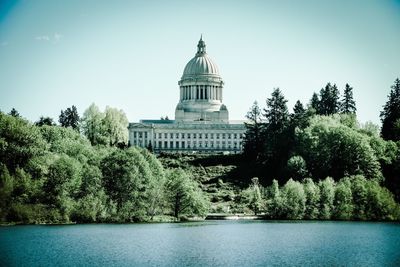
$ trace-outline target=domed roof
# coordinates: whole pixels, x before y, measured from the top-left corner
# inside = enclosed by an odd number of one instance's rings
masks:
[[[198,44],[198,50],[194,58],[191,59],[186,65],[183,74],[182,78],[189,76],[202,75],[208,75],[219,76],[219,71],[217,66],[213,61],[207,54],[205,48],[206,47],[205,43],[202,39],[202,36]]]

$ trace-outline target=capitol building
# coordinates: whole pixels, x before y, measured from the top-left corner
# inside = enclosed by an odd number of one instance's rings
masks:
[[[176,107],[175,112],[175,120],[164,119],[156,120],[142,120],[138,123],[130,123],[128,128],[130,145],[142,147],[151,147],[156,152],[176,152],[237,153],[242,150],[242,142],[245,131],[244,121],[230,121],[227,107],[222,103],[224,83],[219,73],[217,66],[207,54],[205,42],[200,38],[197,47],[197,52],[193,58],[187,63],[184,69],[183,74],[179,82],[179,102]]]

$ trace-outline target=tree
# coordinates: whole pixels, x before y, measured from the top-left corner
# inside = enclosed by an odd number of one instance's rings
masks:
[[[354,114],[356,113],[356,104],[353,98],[353,89],[350,85],[346,83],[345,87],[342,101],[340,107],[340,111],[341,113]]]
[[[354,206],[353,203],[353,197],[351,189],[351,180],[347,177],[340,179],[335,188],[334,207],[334,209],[332,213],[332,217],[335,219],[344,220],[349,220],[352,218]]]
[[[76,107],[74,105],[70,108],[67,108],[65,111],[61,110],[61,113],[59,117],[59,122],[62,127],[71,127],[75,130],[79,131],[79,115]]]
[[[361,175],[357,175],[352,177],[351,178],[351,191],[352,191],[354,207],[353,212],[353,219],[360,220],[365,220],[367,217],[366,211],[368,198],[368,189],[366,185],[367,184],[367,180]]]
[[[287,164],[287,168],[289,176],[289,177],[293,178],[297,180],[306,177],[308,174],[308,172],[305,160],[304,161],[303,157],[296,155],[298,156],[293,156],[288,160]]]
[[[266,193],[266,207],[267,217],[271,219],[278,219],[282,218],[283,214],[282,209],[283,211],[283,199],[281,195],[281,191],[280,190],[278,181],[274,179],[271,185],[267,187]]]
[[[315,110],[315,112],[319,112],[320,108],[319,109],[320,101],[317,93],[314,92],[311,99],[310,98],[309,108],[311,108]]]
[[[253,177],[255,178],[252,178],[252,184],[245,190],[243,192],[244,199],[249,208],[253,211],[256,216],[264,206],[263,200],[261,194],[259,182],[257,177]]]
[[[314,178],[321,179],[327,176],[330,176],[336,179],[350,175],[363,174],[369,178],[377,178],[382,177],[380,169],[380,165],[375,153],[370,143],[370,137],[361,133],[356,129],[346,126],[341,122],[343,115],[338,114],[330,117],[324,116],[316,116],[311,119],[309,127],[302,130],[296,131],[297,149],[297,153],[303,157],[307,163],[308,169]]]
[[[126,115],[123,110],[119,110],[115,108],[112,108],[107,106],[105,112],[105,116],[103,120],[103,128],[105,132],[105,136],[107,137],[108,143],[111,146],[116,146],[120,144],[128,144],[128,121]]]
[[[135,221],[143,219],[146,213],[145,208],[147,204],[143,194],[146,190],[151,174],[149,166],[144,157],[139,153],[137,149],[133,147],[125,150],[115,149],[101,161],[101,168],[103,176],[103,184],[105,191],[112,201],[116,202],[116,210],[119,221]]]
[[[84,135],[88,138],[92,145],[97,145],[101,144],[105,145],[109,143],[105,134],[105,125],[103,122],[105,116],[93,102],[89,107],[85,110],[81,119],[81,128]]]
[[[55,206],[59,210],[64,221],[69,221],[71,212],[73,208],[74,200],[78,195],[82,180],[81,177],[81,166],[78,161],[63,154],[50,165],[48,176],[43,188],[46,193],[46,204]]]
[[[304,215],[305,211],[306,197],[303,187],[301,183],[292,179],[289,179],[282,189],[282,193],[284,206],[283,210],[284,214],[287,219],[302,219]]]
[[[382,123],[381,135],[385,140],[389,140],[398,141],[400,140],[400,85],[400,80],[398,77],[394,83],[391,87],[391,91],[388,97],[389,98],[385,105],[383,110],[380,115]]]
[[[335,184],[334,180],[330,177],[325,178],[327,179],[322,180],[318,183],[320,194],[320,219],[330,220],[328,219],[330,219],[332,215],[335,193]]]
[[[168,172],[167,177],[167,182],[166,186],[168,194],[168,202],[173,211],[174,217],[179,220],[182,214],[189,215],[205,216],[208,210],[209,205],[209,201],[204,195],[198,184],[192,179],[181,169],[175,169]]]
[[[149,165],[150,170],[151,174],[145,194],[146,204],[147,202],[146,209],[147,217],[148,215],[152,221],[154,216],[162,213],[165,206],[165,202],[166,194],[165,190],[166,184],[166,179],[164,169],[160,161],[156,157],[156,156],[149,151],[145,149],[141,149],[140,152],[143,156]]]
[[[306,197],[305,208],[304,218],[307,219],[312,219],[310,220],[318,219],[319,215],[320,192],[319,187],[319,186],[315,184],[313,180],[310,178],[306,178],[302,181],[304,192]]]
[[[12,202],[13,182],[13,179],[9,172],[7,168],[4,164],[0,163],[0,220],[1,222],[6,221],[6,217],[8,213],[10,206]]]
[[[245,123],[246,131],[243,142],[244,142],[244,154],[250,158],[256,158],[260,153],[262,149],[261,132],[262,128],[261,115],[261,111],[258,105],[257,101],[255,101],[245,117],[250,121]]]
[[[35,122],[35,125],[40,127],[45,125],[50,126],[55,126],[56,124],[53,119],[49,117],[45,117],[41,116],[38,121]]]
[[[264,111],[264,117],[266,122],[264,125],[262,133],[262,138],[264,143],[262,159],[264,160],[266,169],[268,169],[273,177],[283,175],[279,172],[283,170],[287,162],[292,143],[287,141],[291,136],[289,125],[289,115],[286,103],[287,102],[279,88],[275,88],[270,98],[267,99],[267,105]]]
[[[267,130],[274,133],[278,133],[282,132],[287,125],[289,119],[289,115],[287,107],[287,101],[279,88],[275,88],[271,95],[271,98],[268,98],[266,102],[267,106],[264,110],[264,115],[266,122],[266,126]]]
[[[319,107],[317,111],[317,114],[324,115],[331,115],[337,113],[339,110],[340,105],[339,100],[339,92],[337,87],[336,84],[332,85],[329,82],[325,87],[320,90],[320,96]]]
[[[5,164],[10,172],[13,173],[17,167],[24,168],[27,163],[33,158],[37,156],[43,155],[46,148],[46,145],[37,127],[33,126],[27,121],[19,117],[14,117],[0,112],[0,162]]]
[[[10,112],[7,114],[17,118],[21,117],[18,111],[14,108],[12,108]]]

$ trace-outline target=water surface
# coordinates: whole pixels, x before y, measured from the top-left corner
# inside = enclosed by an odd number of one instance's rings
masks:
[[[392,223],[344,222],[274,222],[252,221],[207,221],[194,223],[138,224],[111,224],[48,226],[22,226],[0,227],[0,266],[6,266],[294,266],[400,266],[400,224]]]

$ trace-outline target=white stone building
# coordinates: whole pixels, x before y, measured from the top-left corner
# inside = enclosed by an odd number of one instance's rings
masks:
[[[224,83],[219,73],[217,66],[206,53],[206,46],[202,38],[199,41],[196,55],[187,63],[180,81],[178,82],[180,91],[180,98],[175,111],[175,120],[142,120],[138,123],[130,123],[128,128],[130,145],[145,147],[151,146],[156,152],[166,151],[185,152],[220,152],[237,153],[242,150],[242,141],[245,130],[244,121],[230,121],[227,107],[222,103],[223,89]]]

